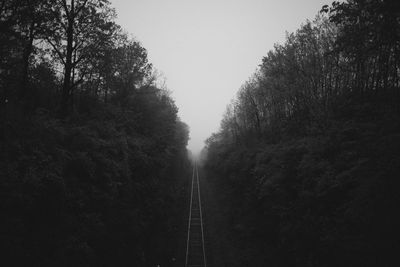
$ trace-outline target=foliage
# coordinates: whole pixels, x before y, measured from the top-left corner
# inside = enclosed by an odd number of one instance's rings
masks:
[[[137,41],[128,37],[114,21],[115,14],[108,1],[54,0],[50,1],[32,0],[17,1],[7,0],[0,2],[0,159],[0,205],[2,214],[0,247],[3,252],[2,264],[9,266],[141,266],[167,265],[176,252],[187,184],[185,179],[189,165],[186,150],[189,132],[187,125],[177,117],[178,110],[168,92],[156,86],[157,82],[152,75],[152,65],[148,62],[146,49]]]
[[[334,2],[331,7],[325,6],[313,22],[307,22],[296,32],[288,35],[284,44],[278,44],[263,59],[259,69],[240,89],[235,100],[228,106],[219,131],[208,138],[204,152],[205,165],[209,172],[214,172],[219,179],[214,181],[221,194],[225,194],[229,201],[225,203],[230,211],[231,231],[242,254],[237,255],[238,266],[395,266],[398,231],[396,225],[400,222],[394,203],[398,203],[398,197],[395,192],[400,185],[398,180],[400,176],[398,147],[400,143],[399,85],[399,6],[393,1],[371,1]]]

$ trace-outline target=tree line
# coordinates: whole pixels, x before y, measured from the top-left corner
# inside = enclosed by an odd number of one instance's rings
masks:
[[[122,104],[132,92],[146,84],[150,86],[156,77],[151,75],[152,65],[148,63],[146,50],[136,41],[128,36],[114,20],[116,16],[115,11],[107,0],[73,1],[60,0],[48,1],[33,0],[19,1],[9,1],[3,0],[1,4],[1,24],[2,40],[1,44],[2,92],[2,105],[9,101],[24,100],[31,102],[32,98],[37,98],[37,91],[33,86],[39,77],[34,77],[47,71],[47,75],[53,75],[53,79],[62,83],[53,90],[57,98],[54,102],[61,116],[65,116],[80,106],[79,100],[82,95],[89,96],[105,103],[109,101]]]
[[[399,110],[400,30],[399,3],[389,0],[351,0],[323,6],[314,20],[305,22],[296,32],[287,34],[284,44],[277,44],[267,54],[252,77],[241,86],[235,98],[228,106],[221,122],[220,130],[207,139],[203,154],[205,166],[231,213],[232,228],[231,232],[237,245],[237,266],[366,266],[391,265],[395,257],[395,235],[399,233],[394,224],[400,222],[392,204],[398,201],[394,188],[398,188],[399,167]]]
[[[334,2],[331,7],[325,6],[314,21],[307,21],[297,32],[288,34],[284,44],[275,44],[274,48],[263,59],[257,71],[248,81],[243,84],[232,103],[228,106],[221,124],[221,135],[233,142],[243,142],[251,136],[259,137],[265,134],[272,138],[282,135],[282,128],[291,126],[297,134],[300,131],[306,134],[312,131],[324,131],[329,117],[336,107],[336,102],[340,99],[350,97],[363,99],[374,98],[386,98],[394,106],[398,106],[399,86],[399,41],[397,3],[389,1],[382,3],[378,1],[351,1],[342,3]]]
[[[116,13],[108,0],[0,0],[0,192],[2,219],[0,223],[0,248],[4,256],[1,262],[8,266],[153,266],[157,264],[167,266],[176,257],[187,187],[185,176],[189,167],[186,149],[189,136],[188,126],[179,119],[177,107],[157,72],[148,60],[146,49],[115,22]]]

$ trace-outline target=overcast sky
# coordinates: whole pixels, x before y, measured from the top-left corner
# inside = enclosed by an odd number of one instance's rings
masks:
[[[282,43],[285,38],[285,31],[292,32],[308,19],[312,20],[324,4],[330,4],[332,0],[327,1],[319,0],[286,0],[110,0],[118,13],[117,22],[128,32],[134,36],[147,49],[150,62],[165,76],[168,89],[172,91],[172,95],[179,109],[179,117],[190,126],[190,134],[189,149],[196,153],[203,147],[205,139],[219,129],[220,121],[227,105],[235,95],[237,90],[254,72],[267,52],[273,48],[274,43]]]

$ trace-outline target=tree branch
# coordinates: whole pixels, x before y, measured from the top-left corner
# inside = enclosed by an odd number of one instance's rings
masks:
[[[61,52],[51,40],[47,37],[46,36],[46,41],[51,45],[57,54],[64,65],[66,64],[66,63],[63,58],[64,58],[64,56]]]
[[[85,0],[83,4],[79,7],[75,13],[75,14],[79,14],[86,5],[88,1],[89,0]]]

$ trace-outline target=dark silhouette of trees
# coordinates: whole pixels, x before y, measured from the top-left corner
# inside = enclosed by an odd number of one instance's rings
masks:
[[[48,30],[53,32],[53,34],[49,33],[46,37],[46,41],[52,48],[57,58],[63,67],[63,80],[61,104],[61,111],[64,115],[72,108],[73,102],[73,90],[85,79],[88,74],[87,64],[97,56],[103,46],[107,46],[112,41],[113,35],[117,28],[112,21],[114,14],[108,5],[108,1],[92,1],[84,0],[80,1],[74,0],[60,0],[62,1],[54,0],[50,5],[50,10],[53,16],[52,24],[49,25]]]
[[[234,139],[241,138],[238,133],[243,133],[242,140],[248,139],[248,133],[256,136],[273,131],[279,135],[282,122],[290,120],[290,124],[298,123],[295,130],[307,133],[312,129],[323,131],[328,118],[337,99],[348,96],[359,97],[386,97],[393,100],[393,105],[399,106],[394,102],[398,95],[398,38],[398,23],[396,23],[394,8],[385,2],[380,4],[375,1],[370,1],[368,9],[360,11],[359,3],[334,3],[332,8],[324,7],[323,11],[329,12],[330,16],[319,15],[315,21],[304,24],[296,33],[288,35],[285,45],[277,44],[274,50],[269,52],[263,60],[257,73],[239,89],[236,101],[231,104],[225,117],[222,129]],[[362,13],[365,18],[354,19],[354,12]],[[360,25],[359,20],[365,20],[365,25]],[[388,14],[384,13],[385,8],[392,11]],[[386,26],[390,34],[386,35]],[[347,9],[356,9],[352,11]]]
[[[152,66],[148,61],[146,49],[136,40],[128,37],[114,21],[115,13],[107,0],[21,0],[2,0],[0,5],[0,208],[2,215],[0,222],[0,249],[3,255],[1,264],[7,266],[152,266],[159,264],[166,266],[176,256],[185,203],[189,164],[186,149],[189,132],[188,126],[178,118],[178,110],[167,90],[160,87]]]
[[[219,191],[227,200],[225,204],[230,213],[231,231],[235,244],[242,253],[236,257],[239,266],[395,266],[398,230],[396,226],[400,221],[393,203],[399,202],[395,192],[400,185],[399,154],[399,72],[400,9],[398,1],[352,0],[344,2],[335,2],[330,6],[324,6],[314,21],[308,21],[294,33],[288,34],[284,44],[278,44],[263,58],[258,70],[239,90],[236,97],[228,107],[222,120],[220,130],[207,140],[204,152],[206,170],[210,172]]]

